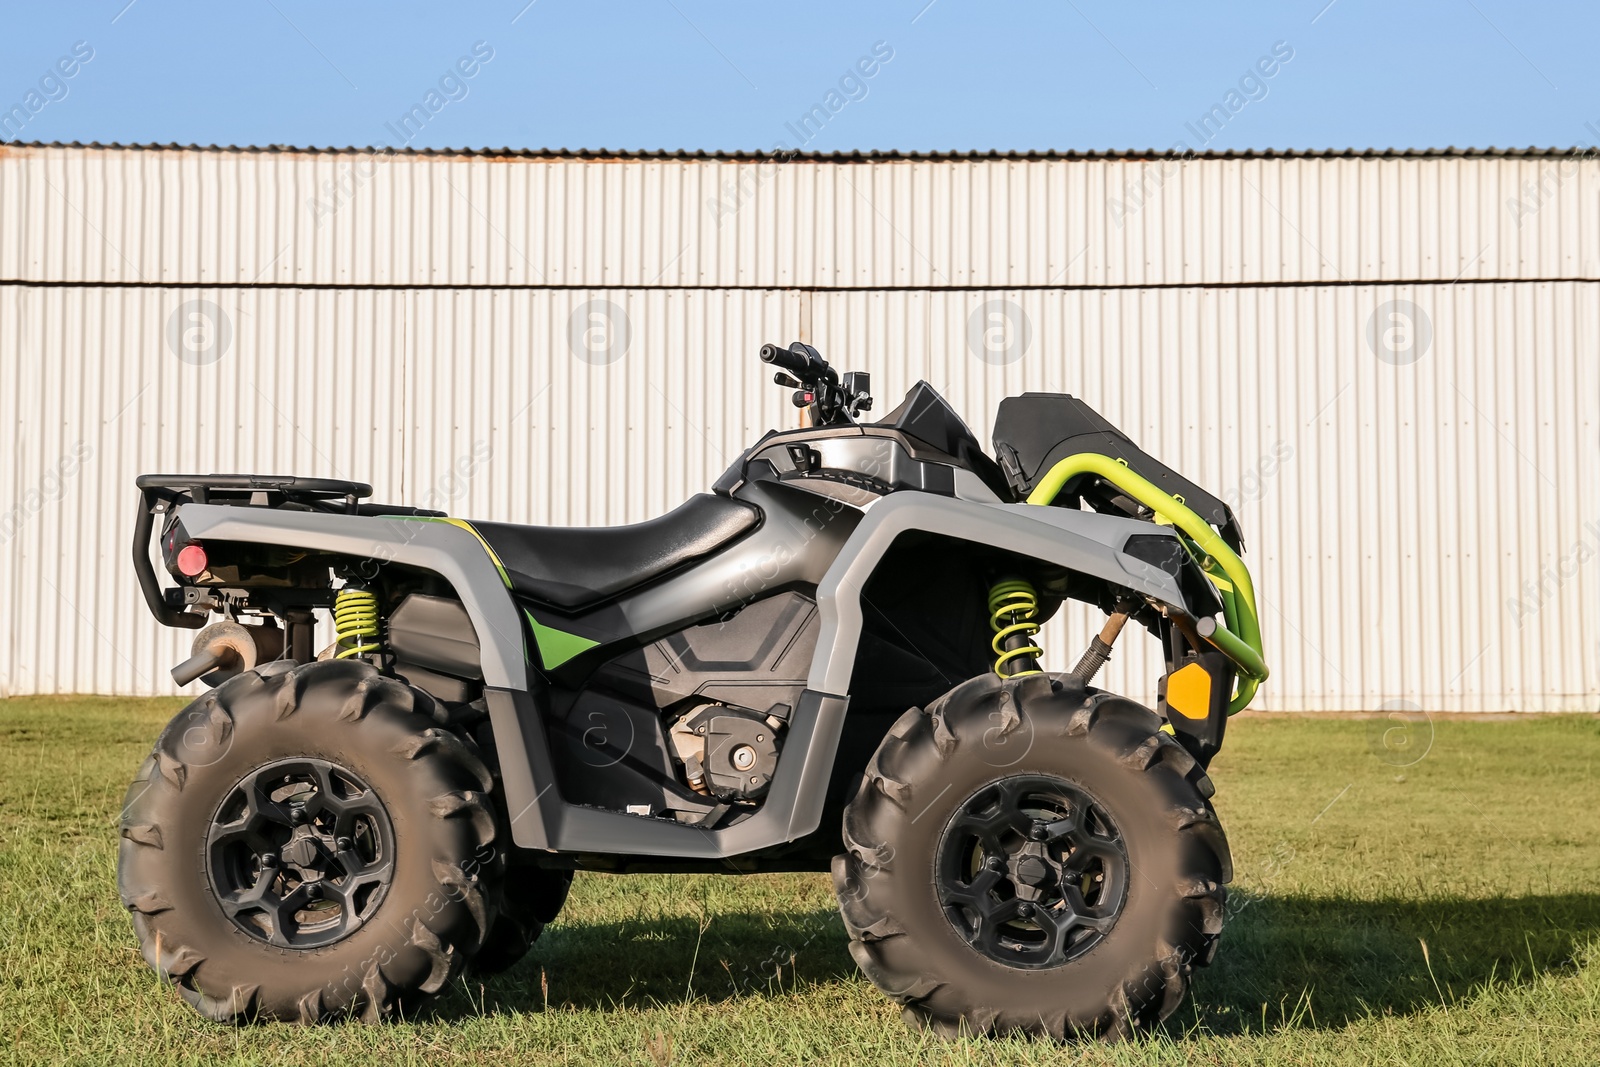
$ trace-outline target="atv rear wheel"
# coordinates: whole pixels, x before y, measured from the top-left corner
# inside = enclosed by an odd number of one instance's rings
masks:
[[[961,1032],[1117,1039],[1159,1022],[1179,1006],[1193,967],[1209,963],[1222,927],[1224,891],[1232,872],[1226,840],[1208,802],[1210,783],[1192,757],[1165,732],[1157,716],[1127,699],[1088,691],[1068,675],[1002,680],[987,675],[964,683],[922,711],[907,711],[880,745],[843,820],[846,854],[836,858],[832,871],[854,958],[868,978],[903,1007],[907,1023],[950,1037]]]
[[[258,1018],[311,1023],[349,1015],[372,1021],[414,1007],[441,989],[481,945],[491,924],[502,857],[497,853],[489,771],[454,734],[440,727],[431,698],[356,661],[328,661],[298,666],[281,661],[237,677],[196,701],[169,723],[130,788],[122,815],[118,881],[147,962],[205,1017],[226,1023]]]

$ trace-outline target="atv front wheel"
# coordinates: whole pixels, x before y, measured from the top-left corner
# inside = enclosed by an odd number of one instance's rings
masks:
[[[438,991],[479,948],[492,921],[499,867],[488,771],[456,736],[436,723],[432,698],[347,659],[294,666],[284,661],[241,675],[194,702],[166,728],[128,791],[121,823],[118,881],[147,962],[205,1017],[226,1023],[258,1018],[311,1023],[350,1015],[372,1021],[415,1006]]]
[[[493,975],[509,970],[528,953],[547,925],[555,919],[565,903],[573,878],[572,871],[524,866],[513,866],[508,870],[500,900],[499,914],[482,949],[470,962],[470,972],[479,975]]]
[[[1003,681],[988,675],[964,683],[922,711],[907,711],[882,742],[844,819],[845,854],[834,859],[833,876],[855,961],[879,988],[902,1005],[907,1022],[949,1037],[960,1033],[1119,1038],[1160,1021],[1179,1005],[1193,967],[1209,963],[1222,927],[1224,884],[1232,878],[1227,843],[1211,808],[1209,780],[1153,713],[1122,697],[1089,692],[1069,676],[1034,676]]]

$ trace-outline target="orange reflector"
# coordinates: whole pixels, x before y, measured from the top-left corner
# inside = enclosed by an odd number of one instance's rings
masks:
[[[1212,676],[1197,662],[1192,662],[1167,677],[1166,701],[1169,708],[1189,719],[1204,720],[1210,715]]]

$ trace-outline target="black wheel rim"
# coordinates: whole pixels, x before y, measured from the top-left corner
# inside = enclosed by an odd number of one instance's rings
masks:
[[[275,762],[252,771],[233,786],[214,815],[206,838],[206,865],[211,889],[224,914],[246,934],[276,947],[315,948],[346,938],[374,915],[391,883],[394,867],[394,833],[388,813],[376,793],[355,773],[323,759],[302,758]]]
[[[938,854],[938,898],[947,917],[964,940],[984,957],[1015,968],[1036,969],[1060,966],[1087,953],[1110,932],[1122,910],[1127,895],[1129,864],[1122,838],[1103,807],[1080,787],[1053,776],[1032,775],[1004,778],[979,790],[958,809],[943,831]]]

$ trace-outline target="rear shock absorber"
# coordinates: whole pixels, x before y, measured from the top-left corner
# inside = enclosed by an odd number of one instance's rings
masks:
[[[336,596],[333,610],[338,649],[334,658],[343,659],[382,652],[380,633],[381,621],[378,598],[375,592],[362,585],[352,583],[346,585]]]
[[[997,583],[989,590],[988,603],[991,627],[996,631],[991,646],[997,657],[992,668],[995,675],[1003,679],[1042,673],[1039,660],[1043,650],[1031,640],[1041,629],[1035,620],[1038,614],[1038,600],[1036,591],[1030,583],[1021,579],[1007,579]]]

